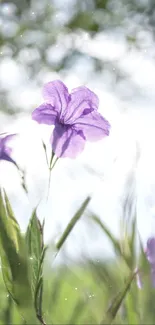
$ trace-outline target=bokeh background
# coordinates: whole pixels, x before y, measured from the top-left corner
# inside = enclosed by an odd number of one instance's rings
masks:
[[[154,46],[155,28],[155,2],[151,0],[132,0],[128,1],[120,0],[57,0],[53,1],[29,0],[16,0],[12,1],[0,1],[0,132],[15,132],[19,134],[14,144],[14,157],[26,174],[26,182],[29,192],[27,197],[21,186],[21,180],[14,166],[4,163],[0,164],[0,182],[6,189],[18,220],[24,232],[34,207],[39,203],[38,214],[41,220],[45,219],[45,242],[53,244],[63,232],[70,219],[87,195],[91,195],[92,199],[86,212],[69,237],[54,264],[68,268],[68,263],[80,264],[87,259],[93,259],[98,262],[110,260],[116,255],[109,241],[103,233],[88,217],[89,213],[96,213],[117,237],[121,239],[121,218],[131,219],[136,216],[138,229],[144,244],[149,236],[155,234],[155,223],[154,219],[155,207],[154,193],[155,187],[155,152],[154,148],[155,130],[154,126],[155,120],[155,50]],[[44,83],[55,79],[61,79],[71,89],[80,85],[85,85],[98,94],[100,101],[100,111],[111,124],[111,133],[109,137],[97,143],[88,143],[84,152],[75,160],[65,159],[59,160],[52,174],[50,195],[48,202],[46,198],[48,182],[48,170],[42,145],[42,140],[46,143],[50,154],[49,136],[52,131],[50,127],[37,125],[31,118],[31,113],[42,101],[41,89]],[[69,294],[63,293],[61,308],[65,309]],[[73,282],[75,294],[78,286],[66,270],[68,282]],[[52,255],[48,254],[47,263],[51,264]],[[69,315],[70,319],[71,324],[75,315]],[[79,284],[86,282],[83,278]],[[90,317],[89,322],[96,320]],[[90,298],[94,299],[90,290]],[[77,269],[73,273],[80,273]],[[112,291],[116,290],[113,284]],[[77,311],[81,308],[80,302]],[[57,312],[57,321],[60,322]],[[94,317],[98,317],[97,312]],[[63,279],[64,275],[59,278]]]

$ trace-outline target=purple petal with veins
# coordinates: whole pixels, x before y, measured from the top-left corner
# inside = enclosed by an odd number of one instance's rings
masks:
[[[86,141],[97,141],[109,135],[110,125],[108,121],[97,111],[99,104],[99,100],[96,94],[86,87],[84,86],[72,90],[71,94],[69,94],[68,89],[59,79],[45,84],[43,91],[43,95],[45,102],[33,111],[32,118],[39,123],[50,125],[55,125],[50,141],[53,149],[57,157],[67,157],[74,158],[83,151]]]

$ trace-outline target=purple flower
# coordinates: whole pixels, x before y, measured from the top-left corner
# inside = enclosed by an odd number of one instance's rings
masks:
[[[155,238],[153,237],[152,237],[148,239],[147,244],[146,253],[147,259],[150,265],[151,281],[154,288],[155,288]]]
[[[148,260],[149,264],[149,268],[147,268],[147,273],[149,269],[149,274],[152,286],[155,288],[155,238],[153,237],[152,237],[148,239],[145,252],[147,260]],[[142,276],[142,270],[138,270],[137,268],[137,284],[139,288],[141,288],[143,287]]]
[[[86,140],[91,141],[101,140],[102,138],[109,135],[110,124],[97,111],[99,102],[97,95],[86,87],[79,87],[72,90],[70,95],[67,88],[59,79],[45,84],[43,91],[43,95],[45,102],[33,111],[32,118],[41,124],[56,125],[50,140],[53,150],[57,157],[67,157],[74,158],[83,151]]]
[[[5,135],[4,133],[2,134],[0,134],[0,160],[4,160],[14,163],[16,166],[16,162],[11,158],[12,149],[8,146],[9,141],[12,140],[13,137],[17,135],[15,134]]]

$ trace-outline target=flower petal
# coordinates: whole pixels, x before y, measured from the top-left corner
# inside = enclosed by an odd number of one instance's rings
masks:
[[[148,239],[147,244],[146,252],[147,258],[149,262],[149,263],[154,264],[155,264],[155,238],[153,237],[152,237]]]
[[[56,122],[58,114],[50,104],[46,104],[46,103],[41,105],[32,112],[32,119],[36,121],[41,124],[53,125]]]
[[[102,115],[96,111],[94,111],[86,115],[82,115],[79,119],[76,120],[75,125],[76,129],[81,130],[86,138],[86,140],[93,141],[99,140],[103,138],[104,137],[109,135],[110,127],[110,125],[108,121],[102,117]]]
[[[1,143],[0,141],[1,145],[7,145],[8,142],[12,140],[16,135],[17,137],[17,134],[9,134],[5,136],[0,138]],[[6,134],[5,132],[4,134]]]
[[[64,83],[59,80],[55,80],[44,85],[43,90],[43,96],[46,102],[52,105],[55,110],[57,111],[60,116],[64,113],[67,107],[70,97],[68,90]]]
[[[82,86],[84,87],[79,87],[75,89],[73,89],[71,95],[71,99],[68,105],[67,111],[66,111],[64,119],[65,123],[67,122],[67,124],[72,124],[78,118],[83,114],[90,110],[92,111],[98,109],[99,101],[97,95],[86,87]]]
[[[9,156],[12,152],[12,148],[8,147],[8,143],[15,137],[18,135],[16,134],[8,134],[8,135],[0,137],[0,153],[4,152]],[[6,134],[5,132],[4,134]]]
[[[72,127],[59,124],[57,124],[55,128],[51,137],[51,142],[53,151],[54,151],[57,157],[65,157],[74,158],[80,153],[83,151],[85,143],[85,139],[82,132],[74,130]]]
[[[16,165],[17,165],[15,161],[9,156],[9,153],[8,155],[5,151],[1,153],[0,156],[0,160],[3,160],[11,162]]]
[[[9,135],[3,136],[1,137],[0,135],[0,160],[4,160],[14,163],[16,166],[16,163],[10,156],[12,152],[12,147],[11,149],[8,145],[8,142],[12,140],[16,135],[17,137],[17,134],[11,134]]]

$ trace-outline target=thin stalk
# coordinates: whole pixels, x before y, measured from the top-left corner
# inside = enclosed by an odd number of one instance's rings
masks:
[[[47,153],[47,149],[45,144],[43,140],[42,139],[43,150],[44,148],[46,162],[48,167],[49,167],[48,157]]]
[[[52,152],[50,162],[49,169],[49,173],[48,186],[47,199],[48,201],[50,191],[51,179],[51,172],[59,158],[57,156],[54,162],[53,161],[55,154],[52,150]]]

